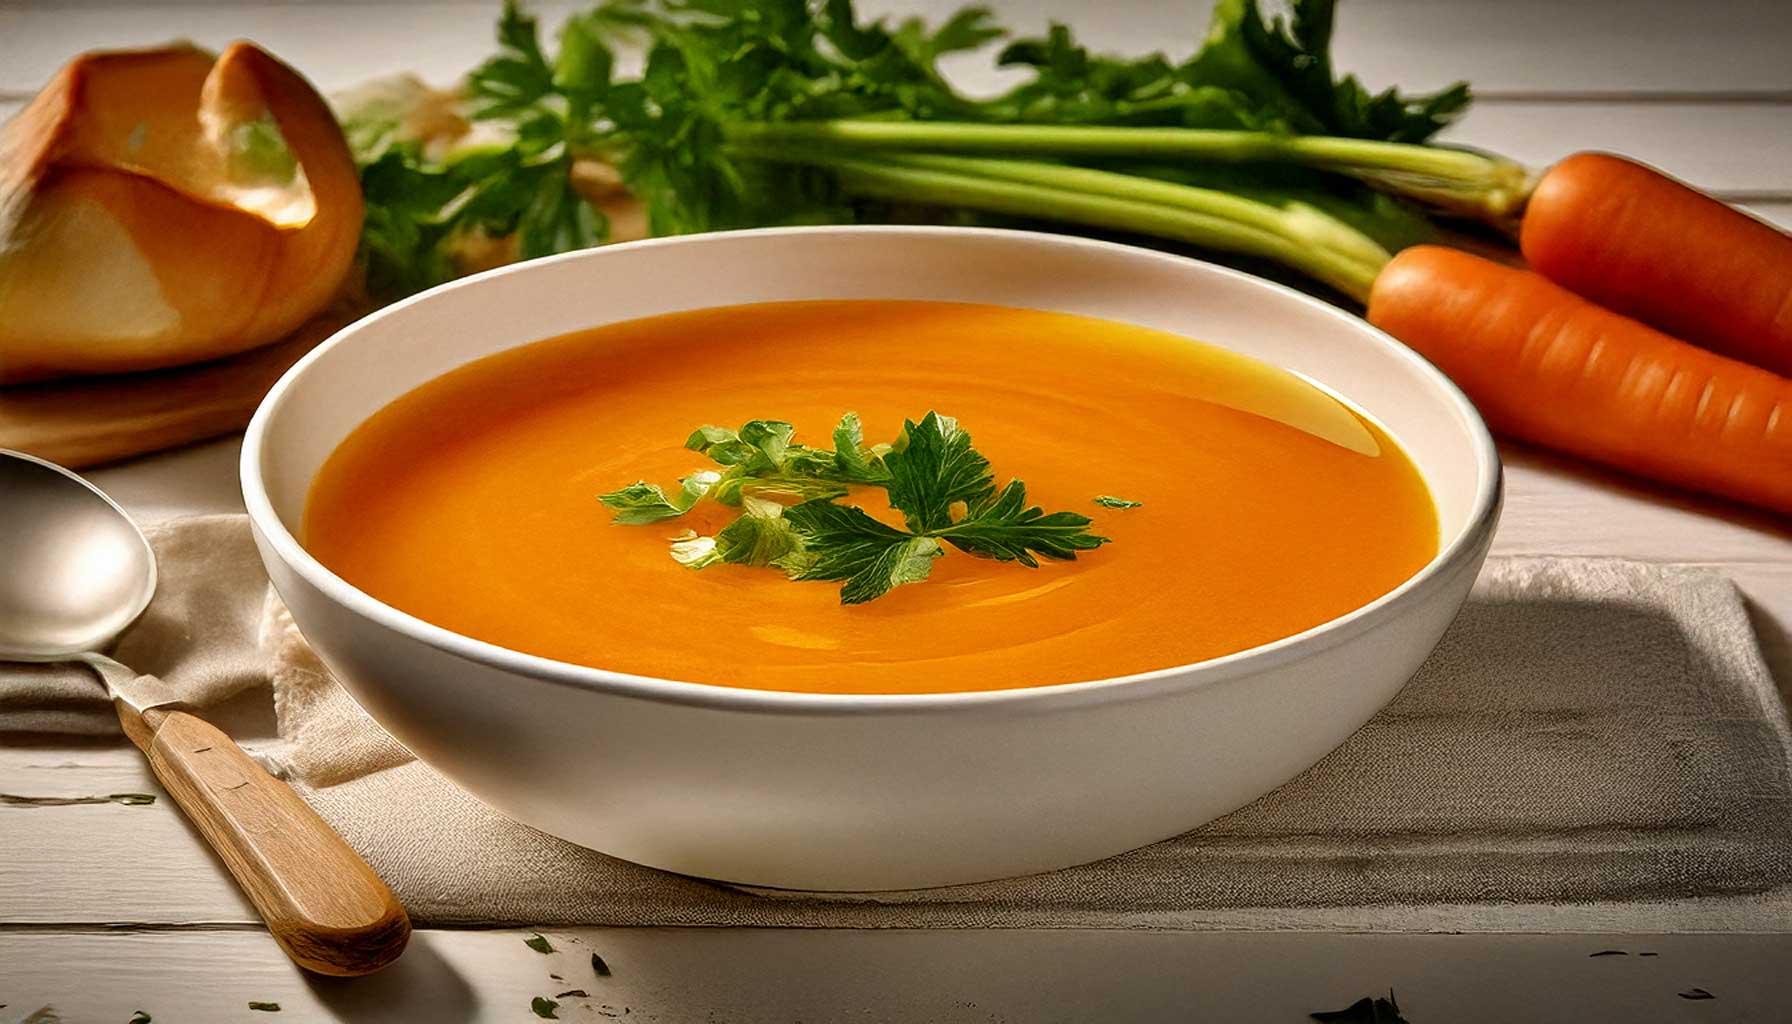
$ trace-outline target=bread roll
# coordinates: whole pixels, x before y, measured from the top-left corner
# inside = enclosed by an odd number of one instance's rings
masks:
[[[0,130],[0,384],[82,374],[113,373],[185,364],[233,354],[277,340],[327,305],[352,266],[364,209],[354,162],[328,106],[300,75],[259,48],[239,41],[217,56],[189,46],[83,55],[62,69],[41,94]]]

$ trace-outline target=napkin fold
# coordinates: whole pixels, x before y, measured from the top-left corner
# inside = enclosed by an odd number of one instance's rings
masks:
[[[113,651],[115,658],[178,686],[200,710],[255,687],[272,696],[281,741],[259,751],[387,879],[421,925],[742,925],[854,927],[1077,927],[1535,931],[1792,930],[1792,731],[1735,587],[1714,573],[1611,560],[1527,558],[1492,561],[1458,620],[1418,675],[1386,709],[1319,764],[1255,803],[1183,836],[1097,863],[1020,879],[909,892],[833,894],[756,890],[672,875],[589,851],[507,820],[421,765],[365,715],[316,659],[268,588],[242,516],[180,519],[151,532],[163,572],[156,601]],[[0,665],[0,731],[115,732],[102,692],[85,670]]]

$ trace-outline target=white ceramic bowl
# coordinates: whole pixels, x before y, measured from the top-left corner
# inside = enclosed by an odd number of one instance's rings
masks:
[[[324,661],[377,722],[444,776],[516,820],[621,858],[693,875],[778,887],[863,890],[932,886],[1032,873],[1098,859],[1175,835],[1243,805],[1312,765],[1390,700],[1426,657],[1463,602],[1492,538],[1502,486],[1496,449],[1470,402],[1429,363],[1361,320],[1296,292],[1226,268],[1114,244],[1027,232],[903,227],[824,227],[688,236],[589,250],[493,271],[416,296],[347,327],[302,360],[272,389],[246,432],[241,479],[257,542],[276,588]],[[1440,519],[1441,553],[1415,577],[1375,602],[1302,634],[1219,659],[1130,677],[1005,691],[927,695],[820,695],[732,689],[630,676],[525,655],[444,630],[381,603],[324,569],[295,539],[310,482],[327,455],[365,418],[406,391],[473,359],[579,328],[691,308],[793,299],[959,300],[1062,311],[1140,324],[1222,345],[1303,374],[1349,399],[1385,426],[1409,452],[1432,490]]]

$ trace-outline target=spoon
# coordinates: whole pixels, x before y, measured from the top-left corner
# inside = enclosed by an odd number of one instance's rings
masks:
[[[93,669],[108,689],[125,733],[145,754],[155,775],[219,856],[258,910],[276,941],[299,966],[317,973],[342,976],[371,974],[400,955],[410,935],[409,918],[390,890],[354,851],[291,789],[268,774],[222,731],[183,710],[172,686],[97,654],[145,610],[156,588],[155,556],[142,533],[114,501],[80,477],[45,460],[0,448],[0,661],[81,662]]]

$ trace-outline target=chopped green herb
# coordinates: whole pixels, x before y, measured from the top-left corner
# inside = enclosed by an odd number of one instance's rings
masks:
[[[1716,998],[1713,994],[1702,988],[1697,987],[1678,993],[1681,998],[1689,1000],[1712,1000]]]
[[[1660,955],[1656,952],[1642,952],[1637,955],[1644,957],[1656,957]]]
[[[140,1009],[134,1011],[127,1024],[151,1024],[152,1020],[152,1016],[148,1013]],[[1,1008],[5,1004],[0,1004]]]
[[[781,561],[794,580],[844,581],[840,603],[851,604],[873,600],[899,585],[925,580],[931,571],[931,561],[944,553],[940,543],[930,537],[916,536],[880,523],[858,508],[819,500],[794,506],[785,514],[803,538],[803,550]]]
[[[1105,508],[1116,509],[1129,509],[1142,507],[1143,503],[1107,495],[1100,495],[1093,498],[1094,503]]]
[[[679,493],[674,497],[668,497],[658,485],[638,482],[627,487],[600,496],[599,501],[616,511],[615,522],[629,525],[643,525],[678,517],[688,511],[720,481],[722,475],[714,471],[703,470],[681,479]]]
[[[279,1003],[268,1001],[251,1001],[247,1003],[248,1009],[252,1011],[269,1012],[281,1012],[281,1007]]]
[[[550,954],[555,952],[554,948],[542,934],[537,933],[524,940],[526,945],[533,950],[542,954]]]
[[[934,531],[936,535],[969,554],[1004,561],[1017,561],[1031,569],[1038,566],[1035,554],[1057,560],[1074,560],[1078,550],[1089,550],[1108,542],[1106,538],[1088,533],[1089,517],[1064,511],[1046,515],[1040,507],[1028,505],[1024,482],[1017,479],[1009,482],[995,498],[982,500],[957,521]]]
[[[1309,1013],[1310,1018],[1316,1021],[1340,1024],[1408,1024],[1401,1014],[1391,988],[1386,999],[1365,997],[1341,1010]]]
[[[1628,956],[1627,952],[1622,950],[1609,949],[1602,950],[1589,954],[1590,958],[1606,957],[1613,956]]]
[[[1040,557],[1067,561],[1108,541],[1087,531],[1091,519],[1071,512],[1048,513],[1028,502],[1024,481],[1013,479],[998,491],[991,466],[956,420],[931,411],[918,421],[908,421],[892,445],[865,448],[858,416],[848,412],[835,430],[833,451],[793,444],[794,428],[784,421],[755,419],[738,430],[704,425],[685,444],[726,467],[707,493],[720,503],[739,505],[743,513],[711,538],[689,531],[672,538],[671,557],[694,570],[725,563],[782,568],[794,580],[842,581],[842,604],[870,601],[901,585],[926,580],[945,543],[974,556],[1038,567]],[[681,502],[668,501],[656,486],[640,483],[603,497],[624,524],[655,522],[688,512],[703,495]],[[882,487],[907,529],[886,525],[858,507],[836,502],[850,486]],[[788,508],[767,495],[796,499]]]
[[[573,989],[558,993],[555,998],[559,999],[570,998],[589,998],[589,993],[582,989]]]
[[[558,981],[562,981],[566,980],[560,975],[556,973],[551,973],[547,976],[552,980]]]
[[[603,958],[595,952],[591,954],[590,960],[592,969],[597,976],[602,977],[611,977],[611,970]]]
[[[918,423],[909,421],[893,450],[884,458],[892,479],[888,487],[890,505],[902,512],[910,530],[921,534],[953,525],[952,506],[982,504],[994,490],[994,478],[988,460],[972,447],[970,433],[960,429],[956,420],[931,411]]]
[[[545,1019],[558,1019],[556,1011],[559,1003],[555,1000],[540,996],[532,998],[531,1008],[536,1016]]]

